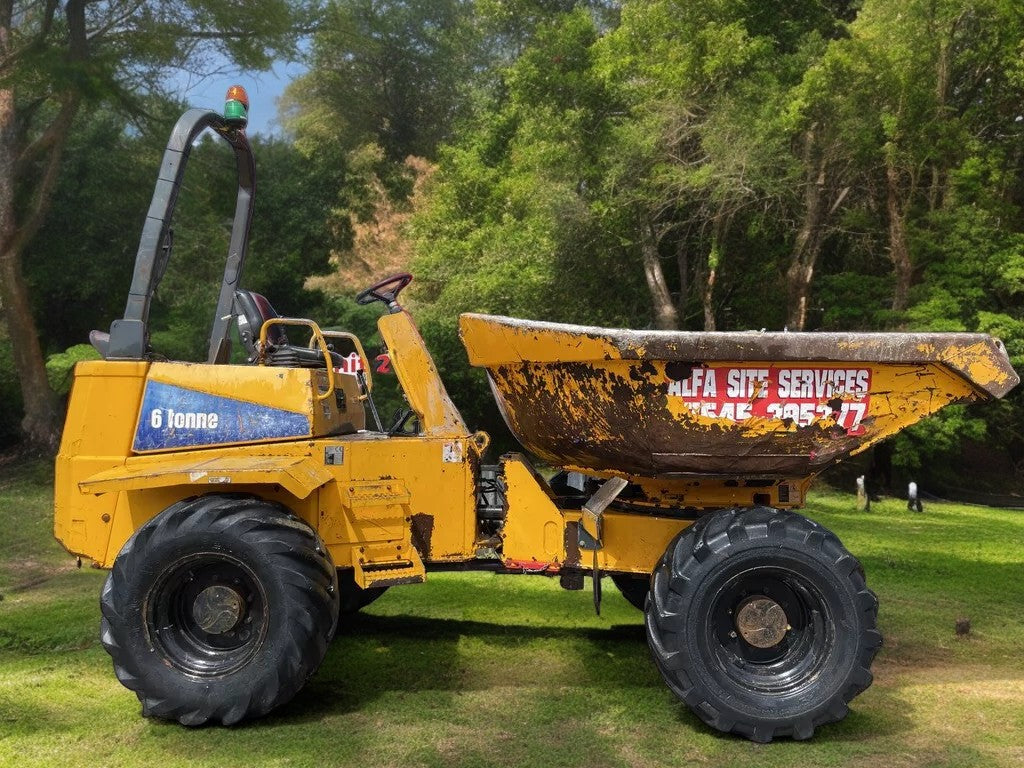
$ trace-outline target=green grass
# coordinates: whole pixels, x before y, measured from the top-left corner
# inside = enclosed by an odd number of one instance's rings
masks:
[[[929,505],[923,515],[907,512],[898,501],[875,504],[870,513],[858,513],[850,496],[815,495],[807,513],[836,531],[863,563],[881,602],[880,622],[887,641],[875,665],[876,684],[854,702],[852,714],[840,724],[822,728],[811,742],[758,745],[712,732],[673,700],[648,658],[640,616],[607,583],[602,617],[593,616],[590,593],[563,593],[553,579],[440,573],[421,586],[394,589],[343,628],[319,673],[293,702],[264,720],[234,728],[191,729],[141,718],[136,697],[118,684],[97,638],[98,596],[104,574],[76,565],[52,540],[49,477],[45,470],[29,464],[0,477],[0,766],[318,766],[609,766],[886,766],[1020,766],[1024,752],[1024,514],[956,505]],[[973,629],[967,639],[954,636],[954,621],[967,616]]]

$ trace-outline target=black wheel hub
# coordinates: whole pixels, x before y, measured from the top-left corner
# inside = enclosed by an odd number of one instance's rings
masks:
[[[196,598],[192,607],[193,618],[202,630],[211,634],[223,634],[234,629],[242,618],[245,606],[241,595],[231,587],[215,584],[204,589]]]
[[[202,677],[225,675],[244,665],[262,644],[268,621],[266,598],[257,578],[250,568],[239,560],[221,553],[201,553],[179,561],[165,571],[162,578],[149,593],[146,614],[148,640],[172,665],[189,674]]]
[[[735,622],[737,630],[744,640],[753,647],[764,649],[773,647],[781,643],[790,627],[785,611],[779,604],[767,597],[757,596],[743,602],[735,614]]]
[[[723,683],[740,684],[744,689],[766,693],[792,693],[812,681],[827,657],[831,642],[828,633],[827,604],[808,579],[795,571],[772,567],[754,569],[731,577],[721,584],[712,600],[711,621],[704,639],[712,660],[711,670]]]

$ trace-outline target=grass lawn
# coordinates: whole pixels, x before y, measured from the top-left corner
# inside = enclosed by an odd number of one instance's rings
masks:
[[[874,504],[870,513],[857,513],[851,496],[816,494],[806,512],[834,530],[865,565],[869,583],[881,599],[880,624],[887,641],[874,666],[875,685],[854,701],[846,721],[821,728],[813,741],[756,745],[712,732],[672,698],[648,657],[640,616],[606,583],[603,616],[594,616],[589,592],[563,592],[554,579],[467,574],[433,574],[426,585],[394,589],[343,628],[319,673],[293,702],[262,721],[236,727],[191,729],[141,718],[135,695],[120,686],[97,639],[98,599],[104,573],[76,566],[51,538],[51,479],[46,468],[30,465],[0,474],[0,766],[119,766],[522,766],[787,766],[1024,766],[1024,513],[932,503],[923,514],[910,513],[897,501]],[[971,619],[971,635],[957,638],[953,625],[959,616]]]

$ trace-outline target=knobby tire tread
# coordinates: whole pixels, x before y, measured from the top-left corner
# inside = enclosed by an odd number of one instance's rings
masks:
[[[645,621],[650,649],[656,665],[670,688],[702,720],[717,730],[739,734],[757,742],[768,742],[779,737],[810,738],[818,726],[844,719],[848,711],[848,702],[872,684],[871,664],[883,640],[876,628],[878,600],[866,584],[863,568],[830,531],[801,515],[771,508],[726,509],[704,517],[680,533],[669,546],[653,573]],[[701,687],[696,674],[689,674],[686,652],[664,641],[679,630],[678,622],[708,560],[746,541],[760,541],[776,545],[787,542],[803,549],[815,549],[831,562],[834,575],[848,581],[861,614],[857,659],[844,685],[833,693],[814,717],[797,717],[786,724],[746,717],[741,713],[713,705],[708,691]]]
[[[140,527],[121,550],[101,592],[101,643],[113,659],[115,673],[122,684],[136,693],[145,715],[196,726],[212,722],[226,725],[261,716],[292,698],[315,672],[324,657],[337,620],[336,570],[314,530],[282,506],[249,496],[208,495],[176,503]],[[143,631],[127,614],[134,613],[118,597],[131,592],[131,579],[152,551],[180,537],[195,534],[226,536],[255,549],[276,568],[287,597],[284,608],[291,631],[283,656],[273,659],[274,675],[247,696],[221,700],[216,696],[177,695],[175,691],[156,690],[145,658],[130,651],[129,633]]]

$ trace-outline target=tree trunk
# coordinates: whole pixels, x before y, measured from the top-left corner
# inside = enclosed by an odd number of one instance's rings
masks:
[[[721,244],[724,238],[725,224],[725,215],[721,209],[713,220],[712,244],[709,251],[707,264],[708,269],[703,281],[702,300],[704,323],[704,331],[716,331],[716,321],[714,313],[714,292],[717,275],[717,271],[721,257]]]
[[[702,300],[705,331],[716,331],[716,326],[713,305],[714,288],[716,280],[717,266],[709,263],[709,267],[704,284],[702,294]]]
[[[59,431],[57,402],[46,377],[45,365],[21,269],[21,248],[18,243],[14,204],[15,166],[17,157],[14,104],[14,93],[9,90],[0,90],[0,298],[12,348],[14,362],[22,394],[24,409],[23,430],[28,441],[36,447],[51,450],[56,447]]]
[[[951,39],[943,39],[940,43],[936,66],[936,81],[935,96],[936,102],[935,115],[936,125],[943,127],[947,119],[947,106],[950,78],[950,55]],[[943,187],[946,176],[945,155],[940,152],[938,157],[930,162],[931,182],[928,194],[929,211],[934,212],[943,204]],[[958,18],[949,34],[951,38],[960,19]]]
[[[645,220],[642,225],[641,238],[641,251],[646,280],[651,298],[656,328],[663,330],[679,330],[679,315],[668,288],[658,252],[657,242],[654,235],[653,226],[650,222]]]
[[[22,429],[29,444],[45,451],[55,450],[60,437],[60,414],[56,397],[46,377],[46,367],[22,267],[22,260],[27,246],[42,225],[50,206],[64,148],[81,100],[79,92],[67,92],[56,95],[58,108],[55,118],[31,143],[26,140],[25,127],[18,125],[13,86],[0,87],[0,298],[25,412]],[[68,26],[69,62],[80,63],[86,58],[88,44],[85,14],[85,0],[69,0],[65,7]],[[0,61],[10,56],[12,44],[13,4],[0,1]],[[30,195],[24,211],[18,211],[13,203],[17,178],[31,178]],[[48,28],[58,4],[48,4],[44,27]]]
[[[680,289],[677,304],[678,315],[682,323],[685,324],[686,310],[689,288],[689,255],[684,241],[681,237],[677,250],[676,258]]]
[[[802,222],[797,234],[786,275],[787,295],[787,329],[795,331],[804,331],[806,324],[810,291],[817,259],[821,251],[823,226],[826,218],[825,199],[827,186],[826,161],[823,157],[814,162],[815,129],[813,125],[804,136],[803,162],[805,169],[804,208]]]
[[[81,94],[76,89],[52,95],[58,109],[50,124],[28,143],[25,126],[19,126],[13,87],[0,88],[0,298],[22,396],[24,412],[22,427],[24,436],[32,447],[49,451],[55,450],[59,442],[61,423],[57,397],[49,386],[43,354],[22,271],[22,260],[25,249],[42,225],[49,210],[70,128],[81,103]],[[64,7],[67,25],[68,63],[79,65],[87,58],[88,41],[85,9],[87,0],[68,0]],[[13,4],[0,0],[0,61],[12,55]],[[15,208],[15,189],[19,178],[31,179],[29,199],[21,212]],[[50,26],[59,4],[49,3],[45,14],[44,33]]]
[[[895,281],[892,305],[893,312],[904,312],[908,305],[913,269],[907,241],[904,212],[899,195],[899,173],[889,152],[886,159],[887,209],[889,221],[889,253],[895,270]]]

